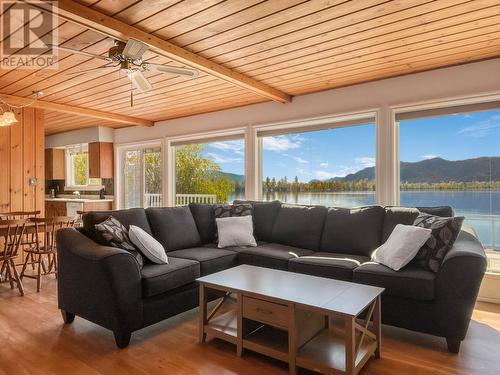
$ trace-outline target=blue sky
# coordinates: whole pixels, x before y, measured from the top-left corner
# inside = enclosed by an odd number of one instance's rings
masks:
[[[375,161],[375,124],[362,125],[337,129],[269,137],[263,138],[263,177],[274,177],[278,179],[285,176],[291,181],[296,175],[300,181],[305,182],[315,179],[323,180],[334,177],[342,177],[346,175],[374,165]],[[407,121],[401,122],[400,137],[401,151],[401,160],[414,162],[433,157],[442,157],[449,160],[459,160],[481,156],[500,156],[500,111],[484,112]],[[244,140],[208,143],[203,154],[217,162],[224,171],[244,175]]]

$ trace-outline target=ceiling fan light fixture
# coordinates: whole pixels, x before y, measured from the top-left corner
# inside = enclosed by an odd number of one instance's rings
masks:
[[[136,60],[141,59],[143,54],[147,51],[149,47],[145,44],[137,40],[131,38],[127,42],[123,50],[122,54],[126,57],[132,60]]]
[[[134,86],[136,88],[141,92],[146,92],[152,89],[152,85],[151,84],[141,72],[137,70],[133,70],[133,71],[128,72],[128,78],[130,79]]]

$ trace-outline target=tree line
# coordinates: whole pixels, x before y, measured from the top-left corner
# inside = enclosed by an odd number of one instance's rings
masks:
[[[367,179],[362,179],[351,181],[324,181],[314,180],[307,182],[299,182],[297,176],[290,182],[286,177],[279,179],[267,177],[263,182],[263,192],[331,192],[354,191],[375,191],[375,181]],[[500,190],[500,181],[485,182],[481,181],[467,182],[450,181],[450,182],[429,183],[425,182],[401,182],[400,186],[401,190]]]

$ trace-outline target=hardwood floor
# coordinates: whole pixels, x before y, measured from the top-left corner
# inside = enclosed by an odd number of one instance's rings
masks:
[[[210,340],[204,345],[197,344],[198,334],[197,308],[142,330],[133,334],[131,344],[127,349],[117,350],[111,332],[77,317],[72,325],[64,326],[57,307],[56,281],[51,277],[45,277],[42,292],[36,293],[36,285],[31,279],[25,282],[26,295],[22,298],[6,284],[0,284],[0,374],[128,374],[245,374],[258,375],[287,373],[287,367],[281,363],[247,351],[241,359],[236,356],[235,347],[218,340]],[[443,339],[386,326],[383,327],[382,357],[379,361],[371,358],[362,375],[436,374],[497,374],[500,367],[500,305],[477,303],[467,338],[463,343],[459,355],[447,353]],[[310,374],[301,370],[300,374]]]

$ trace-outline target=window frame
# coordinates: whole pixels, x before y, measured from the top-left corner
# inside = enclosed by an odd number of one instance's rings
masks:
[[[248,188],[251,183],[247,177],[247,173],[249,169],[248,165],[247,148],[247,133],[245,128],[237,128],[229,130],[200,133],[192,136],[185,136],[169,137],[165,138],[165,151],[167,173],[166,192],[167,197],[166,204],[169,207],[174,207],[176,204],[176,170],[175,166],[176,162],[176,147],[196,143],[203,143],[222,142],[230,140],[241,139],[243,140],[245,148],[244,158],[245,188],[245,199],[249,199]]]
[[[122,173],[124,165],[124,156],[127,151],[132,151],[149,149],[154,148],[159,148],[161,155],[161,170],[162,206],[167,206],[166,201],[165,182],[165,178],[167,175],[166,167],[165,147],[163,139],[156,139],[151,141],[136,143],[130,143],[115,145],[115,185],[115,192],[116,209],[124,209],[125,196],[124,183],[124,173]],[[145,193],[145,179],[143,166],[141,166],[141,192]],[[144,207],[144,194],[141,194],[140,200],[141,202],[141,207]],[[142,159],[142,164],[145,162]]]
[[[494,94],[492,95],[485,95],[475,96],[446,100],[440,100],[421,103],[411,105],[393,106],[389,108],[392,121],[397,137],[394,138],[394,144],[395,150],[393,164],[396,168],[396,172],[395,177],[392,181],[392,185],[395,192],[395,204],[400,206],[400,139],[399,135],[400,127],[399,122],[396,120],[401,117],[407,117],[409,113],[421,114],[438,113],[442,116],[448,108],[450,114],[455,113],[458,108],[468,108],[470,112],[477,108],[477,111],[485,111],[489,103],[498,103],[500,100],[500,95]],[[479,291],[478,297],[478,301],[500,303],[500,274],[491,272],[487,270]]]
[[[383,172],[381,174],[378,166],[379,162],[379,149],[378,140],[380,139],[379,132],[379,121],[380,113],[376,110],[350,113],[333,116],[327,116],[297,121],[285,122],[263,125],[254,128],[255,137],[257,160],[255,165],[256,173],[256,200],[262,200],[263,194],[263,189],[262,185],[263,177],[263,138],[267,136],[272,136],[312,132],[333,129],[337,129],[372,124],[375,126],[375,199],[375,204],[380,204],[379,188],[378,187],[383,178]]]
[[[73,145],[65,147],[64,151],[65,171],[65,182],[64,191],[98,191],[103,188],[102,184],[90,184],[89,169],[89,159],[88,144],[82,144],[80,145]],[[87,184],[81,185],[75,184],[73,170],[74,172],[73,159],[74,155],[71,151],[74,149],[81,147],[83,153],[87,155],[87,163],[86,176]]]

